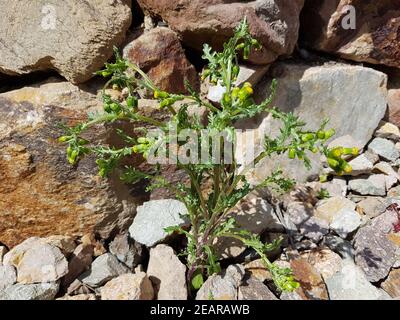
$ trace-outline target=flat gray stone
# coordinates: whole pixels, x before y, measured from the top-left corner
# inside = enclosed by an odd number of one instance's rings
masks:
[[[398,218],[395,212],[389,210],[384,213],[373,220],[369,225],[365,226],[358,231],[354,239],[355,257],[356,264],[365,272],[367,279],[371,282],[378,282],[386,277],[397,259],[397,253],[398,246],[388,238],[388,234],[393,231],[393,226],[398,223]]]
[[[384,291],[373,286],[368,280],[362,270],[349,260],[344,261],[342,269],[331,277],[325,280],[325,281],[329,294],[331,300],[391,300],[390,296]]]
[[[380,138],[375,138],[368,146],[369,150],[375,153],[384,159],[390,161],[394,161],[399,158],[400,154],[398,150],[396,149],[395,144],[391,141],[386,139]]]
[[[96,288],[104,284],[110,280],[120,275],[124,274],[129,273],[129,269],[120,262],[118,260],[115,256],[109,253],[107,253],[100,256],[94,260],[92,264],[91,269],[83,274],[80,278],[81,281],[88,286]]]
[[[330,225],[330,228],[334,231],[341,237],[345,239],[350,234],[355,231],[361,226],[362,222],[361,216],[356,212],[357,211],[346,209],[342,209],[339,214],[333,221]]]
[[[386,182],[385,175],[381,174],[376,174],[366,177],[358,177],[349,181],[349,190],[350,190],[362,195],[381,196],[386,196]]]
[[[147,246],[148,248],[166,240],[168,236],[164,229],[173,226],[188,226],[189,224],[186,216],[187,214],[187,210],[184,204],[178,200],[170,199],[163,200],[153,200],[145,203],[141,206],[137,208],[137,214],[129,230],[131,237],[138,242]]]
[[[0,300],[53,300],[57,294],[59,289],[59,283],[52,283],[30,284],[15,284],[6,288],[6,289],[2,291],[0,289]]]

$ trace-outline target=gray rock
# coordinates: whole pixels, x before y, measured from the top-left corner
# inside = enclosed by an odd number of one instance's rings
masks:
[[[186,267],[178,258],[175,254],[173,249],[166,245],[160,244],[150,250],[150,257],[147,272],[148,276],[152,282],[155,289],[155,295],[158,300],[187,300],[186,270]]]
[[[13,266],[9,265],[0,266],[0,291],[12,285],[16,282],[17,278],[16,274],[16,270]]]
[[[400,154],[398,150],[396,149],[395,144],[391,141],[386,139],[380,138],[375,138],[368,146],[369,150],[377,154],[384,159],[390,161],[394,161],[399,158]]]
[[[307,129],[317,130],[324,119],[330,118],[329,127],[335,128],[337,132],[337,137],[351,135],[362,147],[366,145],[372,137],[374,131],[385,114],[387,103],[386,75],[371,69],[358,66],[339,65],[312,66],[290,63],[279,63],[282,70],[281,76],[277,77],[278,83],[277,93],[272,104],[285,111],[292,111],[307,123]],[[289,176],[299,181],[303,181],[311,175],[317,174],[321,171],[322,167],[319,155],[311,155],[312,167],[310,171],[304,170],[304,165],[302,161],[288,159],[287,153],[264,161],[258,165],[252,176],[255,181],[260,181],[269,175],[279,164]],[[256,141],[254,145],[259,146],[256,152],[261,151],[263,137],[267,134],[275,137],[279,132],[280,124],[269,115],[264,114],[253,120],[243,122],[238,124],[238,128],[249,128],[249,121],[255,131],[259,132],[260,141]],[[259,85],[262,98],[269,94],[270,80]],[[360,78],[368,80],[362,82],[358,81]]]
[[[350,234],[355,231],[361,226],[362,222],[362,220],[360,216],[355,210],[342,209],[339,214],[333,221],[330,225],[330,228],[334,231],[341,237],[345,239]]]
[[[290,219],[296,226],[301,234],[314,241],[317,242],[322,239],[323,236],[329,233],[329,224],[325,221],[319,217],[315,216],[315,211],[313,207],[305,203],[299,202],[292,202],[288,205],[287,212]]]
[[[164,200],[154,200],[145,203],[137,209],[137,214],[129,230],[131,237],[138,242],[147,246],[147,247],[151,247],[167,239],[168,235],[164,229],[173,226],[188,226],[188,221],[185,217],[187,214],[187,210],[185,206],[182,202],[172,199],[166,199]]]
[[[388,205],[386,203],[385,199],[381,197],[367,197],[358,203],[357,202],[357,207],[361,208],[364,213],[368,218],[372,219],[378,216],[383,213],[386,209]]]
[[[393,230],[394,225],[398,223],[398,218],[395,212],[389,210],[376,218],[368,225],[360,229],[357,233],[354,240],[355,256],[356,264],[363,269],[367,277],[370,282],[377,282],[386,277],[392,267],[395,263],[397,258],[396,253],[398,246],[388,238],[388,234]]]
[[[339,197],[335,196],[337,197],[332,197],[328,199],[319,201],[316,206],[315,216],[325,221],[329,224],[333,222],[333,221],[338,215],[340,211],[344,209],[353,210],[356,208],[356,204],[350,200],[344,197]]]
[[[278,300],[276,297],[267,286],[263,284],[260,280],[250,277],[249,279],[244,280],[238,289],[238,300]]]
[[[349,190],[350,190],[362,195],[385,196],[386,194],[386,184],[385,175],[381,174],[372,175],[367,177],[361,176],[363,177],[356,178],[349,181]]]
[[[329,195],[333,197],[336,196],[340,196],[345,197],[347,194],[347,182],[345,178],[341,177],[335,177],[330,181],[322,184],[321,187],[325,189],[329,192]]]
[[[68,263],[60,249],[45,242],[41,239],[37,238],[30,238],[14,248],[8,253],[6,255],[4,259],[5,263],[13,265],[17,270],[17,282],[25,284],[29,284],[45,282],[54,282],[68,273]]]
[[[378,129],[375,133],[375,136],[378,137],[388,139],[395,141],[399,141],[400,139],[400,131],[399,127],[394,124],[387,122],[382,121],[379,128]]]
[[[80,280],[85,284],[91,287],[98,287],[102,285],[112,279],[120,275],[124,274],[129,273],[129,269],[119,262],[117,258],[113,255],[109,253],[106,253],[95,259],[92,264],[91,269],[80,277]]]
[[[142,259],[143,249],[142,245],[134,241],[129,238],[128,233],[123,235],[117,235],[111,243],[110,242],[109,248],[110,252],[117,257],[119,261],[123,263],[131,269],[132,269],[141,263]]]
[[[30,284],[15,284],[6,288],[6,289],[0,292],[0,300],[53,300],[57,294],[59,289],[59,283],[52,283]]]
[[[368,174],[373,170],[374,164],[374,159],[370,159],[373,157],[370,157],[368,153],[364,153],[349,162],[349,163],[352,167],[352,172],[348,175],[355,176],[356,176],[364,174]],[[380,159],[378,158],[377,162]]]
[[[22,6],[18,3],[0,2],[0,9],[4,16],[0,25],[2,44],[0,51],[2,59],[0,63],[0,71],[7,74],[13,75],[51,69],[56,70],[71,82],[80,83],[90,79],[95,71],[99,70],[112,55],[114,46],[122,42],[131,23],[131,14],[130,1],[122,0],[109,1],[99,0],[91,3],[72,0],[48,2],[44,0],[27,2]]]
[[[325,280],[325,281],[329,294],[331,300],[386,300],[391,298],[386,292],[377,288],[370,283],[361,269],[352,262],[348,260],[345,261],[341,270],[331,277]]]
[[[198,291],[196,296],[196,300],[237,300],[238,296],[238,288],[240,285],[245,273],[245,271],[243,267],[239,265],[230,265],[227,270],[220,275],[213,275],[206,280],[202,287]]]

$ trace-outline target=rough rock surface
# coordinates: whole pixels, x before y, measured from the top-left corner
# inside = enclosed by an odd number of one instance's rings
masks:
[[[377,154],[384,159],[388,160],[389,161],[393,161],[399,158],[400,154],[399,150],[396,149],[395,144],[391,141],[387,139],[379,138],[375,138],[369,145],[369,150]]]
[[[125,274],[118,277],[108,282],[105,286],[100,289],[101,295],[101,300],[152,300],[154,296],[154,291],[151,282],[144,272],[141,272],[136,274]]]
[[[112,279],[120,275],[124,274],[129,273],[129,269],[120,263],[116,257],[110,253],[106,253],[93,261],[91,268],[88,272],[84,273],[80,278],[83,283],[91,287],[98,287],[102,285]]]
[[[129,61],[138,65],[161,90],[173,93],[184,93],[187,91],[185,85],[186,80],[197,91],[199,84],[196,69],[187,59],[178,37],[174,31],[164,27],[159,27],[146,32],[138,38],[129,43],[124,49],[124,56]]]
[[[383,289],[393,298],[400,298],[400,269],[393,269],[390,273],[388,277],[382,284],[382,289]]]
[[[243,267],[239,265],[230,265],[221,275],[217,274],[213,275],[207,279],[197,293],[196,300],[237,300],[238,296],[238,289],[245,274],[245,271]]]
[[[334,218],[334,219],[330,225],[330,228],[334,231],[341,237],[345,239],[351,233],[357,230],[360,226],[362,222],[361,216],[355,211],[353,210],[343,209],[345,210],[341,210],[338,216]]]
[[[370,2],[355,0],[341,0],[329,1],[312,0],[307,2],[302,13],[302,28],[301,33],[304,38],[304,42],[311,47],[319,50],[340,55],[341,57],[353,60],[396,67],[400,67],[400,37],[398,32],[400,24],[400,7],[398,1],[380,1]],[[349,11],[345,6],[352,5],[353,9]],[[348,28],[354,26],[354,30]]]
[[[329,278],[325,280],[329,294],[331,300],[383,300],[390,299],[390,296],[384,291],[373,286],[368,280],[362,270],[351,261],[346,260],[341,270]]]
[[[63,287],[67,287],[80,275],[88,269],[89,269],[92,262],[94,253],[94,249],[92,244],[85,244],[81,243],[83,244],[78,245],[74,251],[69,261],[68,266],[68,272],[64,278],[63,277],[62,283]]]
[[[90,2],[71,0],[49,2],[45,0],[24,2],[9,2],[4,0],[0,2],[0,11],[4,14],[0,26],[2,42],[0,46],[0,72],[11,74],[24,74],[35,71],[52,69],[57,71],[71,82],[80,83],[90,79],[97,70],[113,55],[113,45],[117,45],[123,41],[125,34],[131,23],[131,0],[95,0]]]
[[[371,282],[377,282],[384,278],[388,275],[390,270],[395,263],[397,258],[396,252],[400,245],[392,241],[389,234],[393,231],[393,226],[399,222],[398,217],[396,213],[389,210],[376,218],[368,225],[360,229],[356,234],[354,243],[355,253],[355,260],[357,265],[362,268],[366,275],[367,279]]]
[[[137,214],[129,230],[131,237],[138,242],[147,246],[147,247],[151,247],[158,243],[167,239],[168,235],[164,229],[173,226],[187,226],[189,222],[184,218],[187,214],[187,210],[185,206],[182,202],[172,199],[165,199],[163,200],[153,200],[145,203],[141,206],[137,208]]]
[[[342,264],[342,260],[340,256],[332,251],[325,248],[323,249],[314,250],[310,251],[306,251],[301,254],[302,259],[303,258],[314,267],[317,272],[320,273],[323,279],[327,279],[333,275],[337,272],[341,270]]]
[[[398,88],[395,88],[388,90],[388,110],[386,120],[390,121],[392,123],[398,126],[400,126],[400,89]]]
[[[187,46],[201,50],[204,43],[208,43],[217,48],[221,48],[223,43],[232,35],[234,29],[245,15],[249,22],[252,35],[259,40],[263,47],[261,51],[254,54],[249,61],[260,64],[272,63],[278,56],[291,54],[297,41],[299,25],[299,15],[305,0],[268,0],[252,1],[244,3],[240,1],[210,0],[186,0],[182,1],[174,0],[138,0],[139,4],[151,15],[161,17],[175,31],[179,33],[183,41]]]
[[[245,279],[238,289],[238,300],[277,300],[276,296],[270,291],[270,289],[259,280],[252,278],[248,278],[250,279]]]
[[[53,300],[57,293],[58,293],[59,287],[58,283],[51,283],[29,284],[15,284],[6,288],[6,289],[0,292],[0,300]]]
[[[316,209],[316,216],[321,219],[329,223],[329,224],[333,222],[335,218],[339,215],[342,210],[353,210],[356,208],[356,204],[350,200],[344,197],[332,197],[321,201],[317,204]]]
[[[349,182],[349,190],[356,192],[356,193],[361,195],[382,196],[386,196],[386,184],[385,175],[381,174],[378,174],[365,177],[360,177],[353,179]]]
[[[71,125],[87,118],[87,112],[101,111],[101,105],[96,95],[98,85],[77,87],[65,82],[49,82],[0,94],[0,190],[0,241],[11,247],[32,236],[43,237],[56,234],[72,236],[79,236],[93,232],[106,238],[118,230],[127,229],[133,218],[136,207],[134,199],[129,194],[128,188],[122,185],[118,178],[102,179],[98,176],[98,170],[93,157],[86,158],[76,167],[70,166],[66,160],[65,147],[56,141],[64,132],[57,126],[61,121]],[[107,139],[106,130],[98,127],[89,134],[87,138],[99,141]]]
[[[278,63],[275,68],[280,71],[276,77],[278,85],[275,97],[272,105],[276,106],[284,111],[291,111],[307,122],[307,128],[317,130],[326,117],[330,119],[329,126],[336,129],[336,137],[351,135],[362,148],[371,138],[380,121],[385,114],[387,103],[387,75],[372,69],[356,66],[326,64],[321,66],[313,66],[295,63]],[[311,155],[312,170],[305,170],[303,161],[291,160],[285,155],[275,156],[260,163],[250,177],[257,181],[261,181],[279,165],[284,168],[287,175],[300,181],[304,181],[308,176],[320,173],[321,167],[320,155]],[[269,115],[262,115],[254,119],[241,122],[237,126],[242,129],[254,128],[256,150],[255,154],[260,153],[264,135],[276,136],[279,132],[280,124]],[[259,97],[265,99],[269,93],[270,80],[268,79],[259,85]],[[357,79],[365,79],[362,83]]]
[[[17,280],[16,271],[14,267],[10,265],[3,265],[5,266],[0,265],[0,291],[14,284],[16,281]]]
[[[161,244],[150,250],[150,258],[147,271],[147,275],[152,282],[155,289],[155,295],[158,300],[187,300],[186,271],[186,267],[178,258],[171,247]]]
[[[143,253],[143,247],[138,243],[134,241],[130,238],[128,234],[121,235],[117,235],[111,243],[110,242],[109,248],[110,252],[117,257],[119,261],[123,263],[132,270],[135,267],[141,262]]]

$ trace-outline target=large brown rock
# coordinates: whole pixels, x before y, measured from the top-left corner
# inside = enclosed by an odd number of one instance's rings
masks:
[[[252,35],[262,43],[264,49],[250,57],[251,61],[260,64],[266,64],[275,60],[278,56],[291,54],[297,41],[299,25],[299,15],[305,0],[272,0],[250,1],[211,0],[138,0],[143,9],[153,16],[161,17],[174,31],[178,32],[185,44],[190,47],[200,50],[205,42],[217,48],[221,48],[223,43],[233,34],[233,30],[246,15],[249,21]]]
[[[80,83],[90,79],[97,70],[113,55],[113,45],[118,45],[124,40],[125,34],[131,23],[132,17],[131,6],[131,0],[99,0],[87,1],[67,0],[12,1],[0,0],[0,9],[3,17],[0,22],[0,36],[2,40],[0,44],[0,72],[12,75],[29,73],[35,71],[52,69],[57,71],[71,82]]]
[[[199,84],[196,70],[192,64],[187,59],[178,37],[174,31],[164,27],[161,27],[150,30],[128,44],[124,49],[124,56],[130,61],[137,64],[150,78],[160,89],[172,93],[183,93],[187,91],[185,85],[186,80],[191,86],[198,90]]]
[[[340,56],[351,60],[376,64],[382,64],[395,67],[400,67],[400,0],[369,1],[355,0],[307,0],[302,15],[302,27],[301,34],[306,45],[312,48],[323,51],[336,54]],[[345,7],[349,5],[353,6],[355,14],[355,29],[344,28],[350,20],[349,12]]]
[[[389,90],[388,91],[388,110],[386,116],[386,120],[387,120],[391,123],[396,124],[394,125],[400,126],[400,89],[391,89]]]
[[[64,132],[57,126],[63,121],[71,124],[86,119],[86,112],[99,110],[102,105],[95,94],[91,93],[90,88],[81,89],[66,82],[56,82],[20,89],[0,95],[0,241],[11,247],[32,236],[43,237],[56,234],[78,236],[93,232],[106,238],[115,232],[129,226],[136,211],[135,201],[129,194],[128,189],[117,179],[101,179],[97,174],[97,169],[93,156],[83,160],[78,166],[72,167],[66,161],[65,146],[59,144],[56,139]],[[102,125],[89,133],[90,140],[107,142],[108,134]]]

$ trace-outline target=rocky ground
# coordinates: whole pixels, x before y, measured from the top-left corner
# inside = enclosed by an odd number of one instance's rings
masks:
[[[54,1],[57,17],[56,29],[39,28],[44,1],[34,1],[23,7],[0,0],[0,8],[7,18],[1,21],[0,74],[0,300],[91,300],[176,299],[289,300],[400,299],[400,37],[400,11],[397,1],[341,1],[333,8],[330,0],[284,1],[263,0],[246,3],[220,0],[204,1],[160,1],[96,0],[94,5],[79,1]],[[232,34],[232,28],[247,14],[253,35],[260,40],[264,50],[251,56],[249,63],[243,64],[238,82],[253,82],[258,100],[268,95],[271,81],[275,77],[279,82],[274,104],[286,111],[294,111],[314,129],[327,117],[338,134],[330,144],[360,148],[360,155],[349,160],[354,172],[346,176],[337,176],[324,165],[324,159],[312,157],[313,169],[306,172],[302,163],[277,157],[260,164],[251,174],[251,180],[262,180],[278,164],[300,183],[290,194],[279,197],[268,192],[251,194],[232,212],[240,226],[260,235],[265,242],[284,237],[281,248],[270,254],[270,259],[282,266],[290,267],[302,286],[293,293],[280,293],[274,286],[269,273],[255,254],[238,243],[221,241],[216,244],[223,268],[222,274],[211,276],[194,296],[188,295],[186,279],[186,267],[179,252],[184,245],[182,238],[165,234],[164,227],[186,224],[183,204],[164,191],[146,193],[143,186],[123,185],[116,175],[107,180],[98,177],[94,159],[89,157],[75,167],[67,165],[64,148],[56,142],[62,131],[58,124],[62,122],[73,124],[85,118],[87,113],[102,110],[100,91],[104,83],[92,75],[111,57],[113,44],[119,46],[125,58],[140,65],[159,87],[172,92],[183,92],[185,80],[211,100],[218,99],[222,89],[207,85],[200,87],[199,74],[202,68],[200,48],[206,42],[218,47]],[[240,129],[251,129],[257,138],[267,129],[272,135],[279,129],[268,114],[236,125]],[[357,11],[356,29],[350,32],[339,26],[346,14],[341,9],[347,4],[353,4]],[[113,145],[122,143],[110,128],[99,127],[89,133],[90,137]],[[165,116],[151,100],[141,99],[138,107],[148,116],[161,119]],[[180,181],[185,177],[173,168],[165,168],[166,176],[173,181]],[[121,91],[108,90],[116,99],[121,98]],[[320,174],[328,176],[325,183],[317,181]],[[133,158],[132,165],[146,166]],[[255,149],[263,147],[260,139]]]

